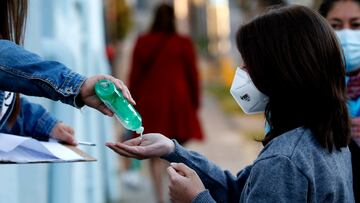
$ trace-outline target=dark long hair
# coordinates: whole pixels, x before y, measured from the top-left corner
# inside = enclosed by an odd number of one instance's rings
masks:
[[[151,32],[162,32],[171,34],[176,32],[175,21],[174,11],[173,7],[167,4],[161,4],[156,8],[153,21],[151,28]]]
[[[0,38],[10,40],[18,44],[23,44],[23,35],[24,31],[27,12],[27,0],[0,0]],[[10,128],[15,122],[18,114],[20,110],[20,96],[18,93],[16,96],[15,105],[7,123]]]
[[[350,121],[346,104],[345,81],[345,71],[341,53],[335,34],[324,18],[314,11],[303,6],[288,6],[272,9],[240,28],[237,34],[237,45],[245,64],[246,68],[256,87],[270,98],[264,114],[270,125],[270,131],[266,136],[263,142],[266,144],[276,137],[292,129],[302,126],[311,130],[321,145],[332,151],[333,147],[339,149],[348,145],[350,138]]]
[[[331,9],[332,9],[335,3],[338,2],[345,1],[343,0],[324,0],[320,5],[319,9],[319,13],[323,16],[326,17]],[[360,0],[352,0],[353,2],[357,2],[360,6]]]

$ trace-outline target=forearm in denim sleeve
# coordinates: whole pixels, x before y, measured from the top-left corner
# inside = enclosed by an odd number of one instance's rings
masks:
[[[234,202],[238,203],[243,186],[244,182],[241,178],[232,176],[230,172],[221,170],[219,167],[212,163],[206,158],[198,153],[189,151],[185,149],[174,140],[175,146],[174,152],[162,157],[164,159],[170,162],[184,163],[191,168],[196,171],[205,186],[210,192],[211,196],[218,202],[227,202],[229,203]]]
[[[64,65],[58,62],[52,61],[47,61],[15,44],[5,40],[0,40],[0,80],[4,82],[0,82],[0,89],[6,91],[17,92],[33,96],[39,96],[46,97],[53,100],[59,100],[67,104],[78,107],[75,102],[75,98],[79,93],[82,85],[86,78],[79,74],[72,71]]]
[[[46,141],[50,138],[50,134],[52,130],[58,122],[57,119],[48,112],[44,112],[46,113],[42,114],[38,121],[37,121],[33,132],[28,132],[31,133],[31,137],[32,137],[38,140],[42,140]]]
[[[52,130],[56,124],[57,123],[57,119],[48,112],[41,105],[29,102],[26,98],[21,98],[21,108],[20,117],[22,120],[23,131],[25,136],[29,136],[39,140],[47,141],[49,138]]]
[[[39,140],[44,141],[48,141],[50,133],[53,128],[57,122],[57,120],[45,110],[42,106],[37,104],[31,103],[24,98],[21,98],[21,102],[20,111],[14,124],[11,128],[7,128],[6,133],[14,134],[22,136],[32,137]]]

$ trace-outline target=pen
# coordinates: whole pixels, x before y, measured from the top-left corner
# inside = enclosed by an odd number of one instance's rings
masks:
[[[93,146],[97,146],[95,145],[97,144],[88,142],[82,141],[78,141],[77,144],[80,145]]]

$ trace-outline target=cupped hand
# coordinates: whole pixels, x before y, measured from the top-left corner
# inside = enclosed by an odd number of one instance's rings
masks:
[[[121,142],[113,143],[110,142],[105,144],[115,152],[121,155],[129,158],[144,159],[156,157],[160,157],[168,154],[174,151],[175,146],[174,142],[165,136],[161,134],[155,133],[148,134],[144,134],[141,138],[139,137],[131,139],[122,143]]]
[[[68,126],[61,122],[58,122],[51,131],[50,136],[51,137],[58,140],[59,141],[72,145],[77,145],[77,143],[74,137],[74,129],[69,126]]]
[[[191,203],[194,198],[200,193],[205,190],[205,186],[203,184],[201,180],[195,171],[182,163],[171,163],[167,170],[169,177],[169,195],[173,203]]]
[[[94,108],[98,110],[104,114],[109,116],[113,116],[113,112],[108,108],[106,106],[97,96],[94,89],[96,82],[103,79],[107,79],[113,82],[117,88],[121,90],[125,98],[131,103],[135,105],[135,102],[131,96],[131,95],[128,88],[127,87],[121,80],[117,79],[110,75],[106,75],[102,74],[101,75],[97,75],[92,77],[87,78],[83,84],[80,91],[80,97],[84,104],[90,107]]]

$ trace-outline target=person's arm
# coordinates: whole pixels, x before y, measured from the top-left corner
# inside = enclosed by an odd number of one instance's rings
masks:
[[[71,70],[64,65],[58,62],[44,60],[37,55],[27,51],[21,47],[10,41],[6,40],[0,40],[0,90],[20,93],[28,95],[45,97],[56,101],[58,100],[78,108],[86,105],[96,109],[106,115],[113,116],[113,112],[96,96],[94,89],[95,83],[103,78],[111,81],[115,84],[117,88],[121,89],[124,96],[126,98],[133,104],[135,104],[127,87],[123,82],[109,75],[100,74],[87,78]]]
[[[0,88],[1,90],[15,92],[20,92],[27,95],[36,96],[42,96],[54,100],[59,100],[73,106],[77,106],[75,100],[80,91],[80,87],[84,82],[86,78],[79,74],[74,72],[59,62],[44,60],[37,55],[27,51],[22,47],[8,40],[0,40],[0,81],[1,79]]]
[[[184,148],[175,141],[175,150],[171,153],[162,157],[160,157],[170,162],[183,163],[195,171],[198,175],[205,186],[206,190],[202,192],[195,197],[193,201],[195,203],[216,201],[217,202],[226,202],[230,203],[233,202],[239,203],[240,196],[251,169],[251,166],[246,167],[246,168],[239,172],[237,177],[233,176],[229,171],[224,171],[217,166],[211,162],[205,157],[195,152],[189,151]]]
[[[260,160],[255,162],[249,177],[245,188],[241,197],[241,202],[308,202],[308,181],[306,177],[292,161],[288,157],[279,155]]]
[[[11,126],[4,124],[0,130],[0,132],[4,133],[13,134],[30,137],[42,141],[48,141],[50,137],[57,140],[67,144],[76,145],[77,143],[74,137],[74,130],[69,126],[59,121],[42,107],[41,105],[35,104],[30,102],[24,98],[21,98],[20,103],[20,111],[16,118],[15,123]]]
[[[44,141],[48,141],[51,132],[54,127],[58,121],[55,117],[54,117],[48,112],[40,105],[36,104],[30,102],[24,98],[21,98],[20,103],[20,111],[14,124],[10,129],[5,124],[1,131],[5,133],[14,134],[24,136],[32,137],[38,140]]]

